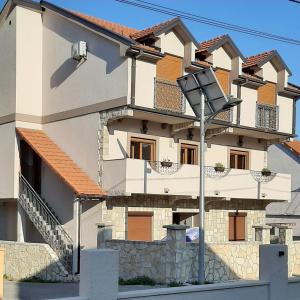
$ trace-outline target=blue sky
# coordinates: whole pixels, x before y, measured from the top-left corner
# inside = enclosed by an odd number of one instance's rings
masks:
[[[208,1],[202,0],[147,0],[150,2],[182,10],[205,17],[212,18],[230,23],[255,29],[300,40],[299,20],[300,16],[300,5],[286,0],[212,0]],[[184,21],[197,40],[202,41],[221,34],[229,33],[243,54],[246,56],[258,53],[266,50],[277,49],[291,70],[293,74],[289,81],[300,85],[300,46],[287,44],[243,34],[189,21]],[[134,28],[141,29],[170,18],[170,16],[134,7],[119,3],[113,0],[51,0],[50,2],[63,7],[83,12],[87,14],[95,16],[126,25]],[[297,134],[300,135],[300,99],[297,108]]]

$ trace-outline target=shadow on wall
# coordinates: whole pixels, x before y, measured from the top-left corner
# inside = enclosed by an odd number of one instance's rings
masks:
[[[120,52],[119,45],[108,40],[95,33],[67,21],[61,18],[56,17],[54,20],[53,17],[44,18],[44,25],[46,29],[45,41],[47,41],[47,36],[54,45],[62,49],[61,56],[65,53],[65,62],[51,75],[51,88],[57,87],[61,84],[78,68],[83,67],[92,77],[92,74],[101,74],[102,69],[102,65],[105,65],[105,74],[102,75],[106,75],[110,74],[123,63],[125,59],[120,57]],[[71,58],[71,47],[73,43],[80,40],[85,41],[88,47],[87,60],[86,64],[79,64]],[[53,36],[59,36],[64,40],[62,43],[61,39],[53,39]],[[51,51],[47,54],[53,56]],[[51,44],[50,49],[55,48]],[[54,51],[54,55],[58,54]],[[95,77],[93,80],[97,80]]]

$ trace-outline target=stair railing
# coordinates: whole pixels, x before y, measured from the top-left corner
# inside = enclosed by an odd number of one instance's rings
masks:
[[[32,187],[22,174],[20,174],[19,179],[19,202],[37,229],[45,240],[55,252],[58,256],[62,264],[63,264],[67,271],[72,272],[72,267],[73,241],[58,220],[45,203]]]

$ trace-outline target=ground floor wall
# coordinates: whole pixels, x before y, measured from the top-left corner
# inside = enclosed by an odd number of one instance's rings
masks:
[[[150,196],[134,195],[130,197],[114,198],[101,203],[102,221],[104,224],[112,226],[112,237],[115,239],[126,239],[128,235],[128,214],[135,212],[152,213],[152,240],[160,240],[166,236],[166,231],[162,225],[168,225],[173,223],[174,219],[174,214],[179,213],[188,213],[193,216],[188,225],[197,227],[199,223],[198,206],[198,199],[185,199],[173,197],[159,196]],[[260,200],[232,200],[228,201],[222,200],[206,199],[206,203],[205,207],[206,211],[205,216],[206,242],[228,242],[228,231],[229,213],[238,211],[246,214],[246,241],[254,241],[255,237],[255,230],[251,227],[254,225],[265,225],[265,205],[268,204]]]
[[[4,240],[15,241],[17,238],[17,205],[16,201],[12,200],[6,200],[2,199],[0,203],[0,240]]]

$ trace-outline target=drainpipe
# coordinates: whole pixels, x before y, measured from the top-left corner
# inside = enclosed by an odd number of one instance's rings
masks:
[[[131,105],[135,105],[135,100],[136,82],[136,60],[144,54],[142,49],[140,51],[136,53],[132,56],[131,73],[131,92],[130,101]]]
[[[80,257],[81,231],[81,226],[80,222],[81,216],[81,205],[80,198],[75,197],[73,204],[73,211],[74,229],[73,250],[73,274],[79,274],[80,272]]]

